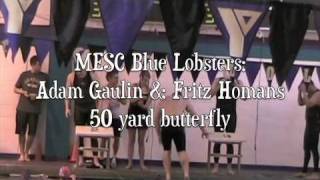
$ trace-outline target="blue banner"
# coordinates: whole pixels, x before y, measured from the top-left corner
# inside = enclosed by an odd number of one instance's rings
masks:
[[[260,62],[246,62],[246,69],[245,67],[247,77],[249,82],[250,86],[252,86],[260,70],[261,64]]]
[[[141,28],[147,17],[147,16],[152,9],[153,4],[153,0],[101,0],[100,3],[101,11],[104,25],[107,36],[107,51],[113,53],[120,53],[127,54],[131,49]]]

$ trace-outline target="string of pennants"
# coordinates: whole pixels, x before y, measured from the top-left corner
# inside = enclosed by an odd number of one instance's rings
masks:
[[[229,56],[246,60],[253,42],[261,25],[271,8],[270,17],[270,34],[269,39],[272,58],[272,63],[278,84],[293,78],[291,74],[298,70],[293,64],[302,44],[309,24],[309,14],[313,11],[315,18],[315,26],[320,35],[320,15],[319,10],[311,5],[280,2],[255,1],[221,0],[160,0],[160,8],[171,50],[170,54],[177,52],[182,54],[177,66],[183,67],[186,59],[191,57],[199,35],[199,30],[205,15],[205,2],[207,2],[216,22],[217,26],[228,45]],[[6,53],[11,49],[13,61],[20,47],[25,62],[32,43],[36,46],[37,51],[43,56],[48,53],[53,47],[59,63],[67,65],[71,59],[74,50],[77,46],[85,26],[90,9],[90,0],[53,0],[52,22],[55,35],[45,40],[39,40],[35,37],[31,38],[24,37],[37,11],[40,1],[36,0],[21,1],[17,0],[2,0],[0,4],[0,11],[6,22],[0,39]],[[108,52],[129,54],[140,30],[153,8],[154,0],[101,0],[100,5],[106,38],[106,48]],[[247,76],[253,78],[258,70],[253,68],[256,64],[248,62]],[[211,81],[217,72],[208,72]],[[192,76],[195,80],[200,72],[192,72]],[[173,77],[180,78],[181,73],[176,73]],[[169,64],[173,58],[169,56]]]

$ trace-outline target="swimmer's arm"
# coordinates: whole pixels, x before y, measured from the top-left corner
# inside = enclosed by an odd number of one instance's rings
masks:
[[[66,83],[66,88],[68,88],[72,86],[72,82],[74,78],[74,74],[75,76],[74,72],[72,72],[67,76]],[[65,108],[66,110],[70,110],[71,108],[71,100],[67,98],[65,100]]]
[[[212,85],[211,88],[210,93],[213,98],[214,95],[215,97],[217,93],[220,88],[220,82],[219,84],[220,79],[215,79],[215,80]]]
[[[67,118],[71,117],[71,100],[67,98],[65,100],[65,117]],[[66,82],[66,88],[68,88],[72,86],[73,86],[74,76],[75,76],[75,72],[71,72],[67,77]],[[67,96],[69,96],[68,93]]]
[[[187,102],[186,110],[189,114],[190,112],[190,115],[196,115],[197,114],[192,105],[190,102]],[[202,132],[202,137],[208,137],[208,133],[204,127],[200,126],[199,127]]]
[[[302,94],[301,90],[299,88],[298,95],[298,103],[300,106],[305,105],[303,101],[302,97],[301,93]]]
[[[304,93],[303,98],[303,102],[307,107],[311,107],[320,105],[320,92],[317,92],[309,98],[308,95],[308,93]]]
[[[305,93],[306,91],[305,83],[301,82],[301,83],[298,88],[298,104],[301,106],[305,105],[304,101],[303,103],[302,93]]]

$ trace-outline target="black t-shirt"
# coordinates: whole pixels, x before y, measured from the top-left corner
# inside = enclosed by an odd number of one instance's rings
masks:
[[[87,73],[87,74],[85,77],[81,78],[76,75],[75,76],[73,84],[76,87],[80,87],[83,94],[84,98],[76,99],[75,102],[75,106],[83,110],[88,110],[96,108],[95,106],[96,104],[95,100],[91,98],[89,91],[90,84],[92,83],[92,79],[89,73]]]
[[[216,108],[220,108],[222,112],[222,113],[227,114],[236,114],[236,111],[237,99],[232,98],[232,96],[231,99],[220,99],[218,98],[222,92],[219,89],[216,96],[217,97],[216,104]],[[235,83],[231,81],[229,91],[230,97],[232,93],[232,89],[235,87]],[[221,77],[219,81],[223,81],[225,84],[227,80],[226,80],[222,78]],[[227,95],[225,94],[221,94],[225,97]],[[237,97],[237,94],[236,95]]]
[[[38,94],[39,89],[40,85],[40,81],[48,81],[48,75],[45,73],[41,72],[35,73],[30,72],[32,71],[24,71],[20,76],[15,85],[16,88],[20,88],[28,92],[28,94]],[[19,104],[18,102],[17,110],[20,111],[31,113],[35,113],[39,114],[41,111],[41,100],[31,100],[31,99],[24,96],[25,95],[20,95]]]

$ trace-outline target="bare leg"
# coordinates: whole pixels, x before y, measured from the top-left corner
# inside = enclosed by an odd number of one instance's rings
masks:
[[[131,128],[129,129],[128,130],[128,164],[126,168],[129,169],[133,168],[132,167],[132,162],[134,150],[134,146],[136,137],[136,129]]]
[[[180,151],[182,152],[178,152],[178,153],[180,160],[184,173],[184,179],[189,179],[189,158],[187,153],[185,152],[187,151]]]
[[[78,157],[78,165],[81,167],[84,165],[83,152],[84,151],[80,151]],[[80,147],[84,147],[84,138],[83,137],[79,137],[77,140],[77,147],[79,148]]]
[[[140,162],[140,166],[141,170],[145,171],[149,169],[145,166],[144,160],[145,150],[145,137],[147,129],[139,129],[138,132],[138,142]]]
[[[25,152],[25,159],[26,161],[30,161],[29,156],[28,157],[30,149],[33,143],[34,137],[33,135],[29,135],[27,141]]]
[[[116,158],[117,160],[117,154],[119,149],[119,145],[120,139],[119,137],[115,137],[114,139],[113,146],[113,157],[111,162],[111,166],[112,168],[116,168],[117,167],[117,163]]]
[[[114,139],[113,148],[113,157],[116,158],[117,156],[117,155],[119,148],[120,138],[119,137],[115,137]]]
[[[26,141],[25,136],[24,134],[19,134],[19,142],[20,152],[20,156],[18,160],[19,161],[25,161],[25,139]]]
[[[163,160],[163,164],[165,172],[166,180],[171,180],[171,151],[164,151]]]
[[[219,159],[220,158],[216,157],[214,159],[214,168],[212,169],[212,173],[214,174],[218,174],[219,170]],[[220,154],[221,144],[217,143],[215,143],[214,146],[214,153],[216,154]]]
[[[234,171],[232,169],[232,158],[228,158],[227,160],[228,164],[227,167],[229,176],[230,175],[234,175]],[[227,154],[229,155],[233,155],[234,151],[233,146],[232,144],[227,144]]]
[[[92,152],[93,154],[93,164],[94,166],[99,168],[103,168],[103,167],[100,163],[98,157],[98,151],[94,151]],[[98,139],[96,138],[91,138],[91,147],[96,148],[98,148]]]
[[[102,138],[101,141],[101,146],[100,144],[101,148],[105,148],[106,146],[106,139]],[[105,156],[104,154],[105,152],[104,151],[100,151],[100,159],[103,160]]]

